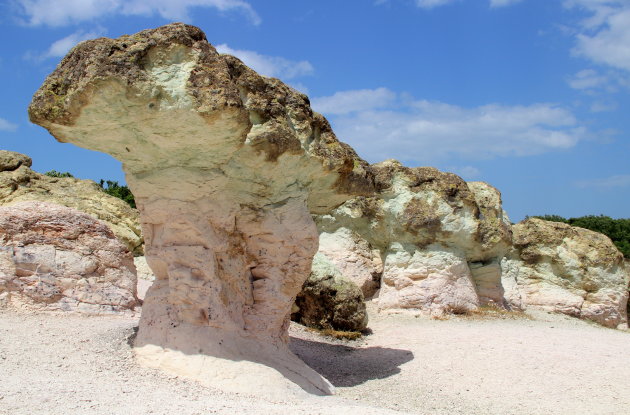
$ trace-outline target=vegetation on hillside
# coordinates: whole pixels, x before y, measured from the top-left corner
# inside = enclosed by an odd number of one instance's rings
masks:
[[[116,181],[107,180],[101,179],[99,184],[103,191],[108,194],[112,196],[117,197],[128,203],[131,207],[136,208],[135,199],[133,195],[129,189],[127,185],[121,185]],[[57,178],[75,178],[72,174],[68,172],[59,172],[55,170],[50,170],[50,171],[43,173],[47,176]]]
[[[571,218],[567,219],[557,215],[533,216],[548,221],[560,222],[602,233],[609,237],[626,258],[630,258],[630,219],[613,219],[607,216],[599,215],[600,216],[591,215],[575,218]]]
[[[136,208],[135,199],[128,186],[124,185],[120,185],[117,181],[106,180],[101,179],[99,184],[102,189],[108,194],[119,198],[128,203],[131,207]]]
[[[58,178],[72,178],[74,177],[71,173],[67,172],[59,172],[55,170],[51,170],[49,171],[44,173],[46,176]]]

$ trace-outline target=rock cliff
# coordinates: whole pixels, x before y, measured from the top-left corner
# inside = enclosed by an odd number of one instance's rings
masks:
[[[503,261],[504,274],[503,279],[506,290],[506,297],[513,305],[525,308],[534,306],[594,321],[605,326],[623,329],[627,328],[627,311],[629,275],[622,255],[608,237],[600,233],[560,223],[531,218],[513,226],[514,238],[514,247]]]
[[[19,309],[53,311],[65,311],[101,314],[128,310],[136,307],[136,278],[132,255],[104,223],[74,209],[42,202],[21,202],[11,206],[0,207],[0,303]]]
[[[138,212],[126,203],[119,199],[104,193],[96,183],[90,180],[81,180],[73,178],[54,178],[36,172],[31,169],[32,161],[28,156],[10,151],[0,150],[0,206],[10,205],[23,201],[42,201],[70,207],[86,213],[105,222],[119,239],[127,246],[129,250],[137,254],[141,253],[143,241],[140,228]]]
[[[135,350],[142,363],[180,373],[225,390],[285,393],[294,388],[287,378],[311,393],[332,393],[333,387],[291,353],[286,346],[290,309],[308,274],[318,243],[318,232],[309,212],[324,214],[353,196],[373,192],[371,168],[348,146],[338,141],[325,118],[310,109],[308,98],[276,79],[259,76],[235,57],[218,54],[198,28],[182,24],[173,24],[116,39],[103,38],[81,43],[71,50],[34,96],[28,112],[32,121],[48,129],[57,140],[110,154],[122,162],[128,185],[136,197],[145,243],[145,258],[157,277],[145,298]]]
[[[321,235],[319,252],[323,254],[359,286],[367,297],[376,296],[380,309],[405,309],[440,314],[447,312],[466,312],[488,303],[503,306],[500,261],[511,244],[510,224],[501,207],[500,193],[492,187],[482,182],[467,183],[454,174],[441,172],[430,167],[408,168],[393,160],[371,165],[375,175],[376,192],[370,196],[351,199],[329,214],[316,216],[316,220]]]

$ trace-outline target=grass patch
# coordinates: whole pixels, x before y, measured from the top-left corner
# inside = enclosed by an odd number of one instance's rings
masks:
[[[518,310],[509,310],[499,307],[495,305],[483,305],[477,309],[468,311],[461,316],[472,319],[490,319],[494,318],[501,319],[526,319],[531,320],[532,318],[527,314],[522,311]]]
[[[320,335],[330,337],[341,340],[355,340],[359,339],[364,335],[360,332],[356,331],[341,331],[328,328],[329,329],[316,329],[318,328],[307,327],[308,331],[314,332]]]

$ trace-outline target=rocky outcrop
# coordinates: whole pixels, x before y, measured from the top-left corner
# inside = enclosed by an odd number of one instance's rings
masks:
[[[0,207],[0,303],[19,309],[92,313],[103,313],[120,312],[136,307],[136,278],[132,255],[105,224],[82,212],[62,206],[40,202],[21,202],[12,206]]]
[[[629,276],[622,255],[607,236],[599,233],[561,223],[545,221],[540,219],[531,218],[513,226],[514,238],[514,247],[503,262],[504,273],[503,278],[507,299],[516,306],[525,308],[536,307],[594,321],[607,327],[620,328],[627,328],[627,309]]]
[[[36,93],[29,109],[30,120],[48,129],[58,140],[109,154],[120,160],[140,212],[146,259],[157,277],[146,296],[134,349],[142,363],[170,370],[226,390],[269,393],[295,388],[286,378],[312,393],[331,393],[332,386],[288,351],[287,332],[291,307],[309,273],[319,234],[309,212],[323,214],[354,195],[371,193],[374,182],[369,167],[351,148],[336,139],[326,119],[310,110],[308,98],[276,79],[259,76],[235,57],[218,54],[199,29],[179,23],[115,39],[102,38],[78,44],[64,59]]]
[[[406,309],[437,314],[448,312],[466,312],[488,303],[503,306],[500,260],[509,247],[511,239],[510,224],[501,207],[500,193],[492,187],[482,182],[467,183],[454,174],[441,172],[433,168],[408,168],[392,160],[373,165],[377,190],[371,197],[358,197],[348,201],[330,214],[318,216],[316,220],[320,231],[320,251],[343,272],[350,269],[345,275],[353,279],[367,296],[374,295],[374,283],[380,279],[380,289],[376,297],[380,309]]]
[[[96,183],[90,180],[81,180],[73,178],[54,178],[36,172],[31,169],[32,161],[28,156],[10,151],[0,150],[0,206],[10,205],[23,201],[39,201],[48,202],[77,209],[105,222],[119,239],[133,252],[137,254],[142,252],[142,239],[138,212],[120,199],[104,193]]]
[[[362,291],[349,279],[343,276],[341,272],[321,253],[317,253],[314,257],[310,275],[297,297],[294,309],[292,311],[292,320],[307,326],[322,329],[331,329],[341,331],[361,331],[366,329],[368,321],[365,302]]]

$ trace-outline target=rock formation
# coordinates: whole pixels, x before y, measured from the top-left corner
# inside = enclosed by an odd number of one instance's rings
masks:
[[[380,309],[405,309],[440,314],[447,312],[466,312],[488,303],[503,306],[500,261],[510,244],[511,236],[509,221],[502,210],[499,191],[484,183],[467,183],[454,174],[441,172],[432,168],[408,168],[392,160],[373,165],[377,191],[371,196],[351,199],[331,213],[318,216],[316,220],[320,231],[320,251],[348,277],[353,279],[368,297],[374,295],[376,282],[380,279],[380,289],[376,296]]]
[[[361,331],[367,328],[368,318],[363,293],[351,280],[347,278],[321,253],[317,253],[314,257],[310,275],[296,299],[296,304],[292,313],[293,320],[307,326],[322,329],[332,329],[342,331]]]
[[[531,218],[513,226],[514,238],[514,247],[503,262],[504,273],[503,278],[507,298],[512,304],[525,308],[533,306],[594,321],[605,326],[622,329],[627,328],[627,309],[629,276],[624,264],[623,256],[606,235],[600,233],[560,223]]]
[[[98,313],[120,312],[131,309],[136,305],[136,278],[132,255],[104,223],[74,209],[42,202],[21,202],[11,206],[0,207],[0,303],[20,309]]]
[[[310,109],[308,98],[276,79],[259,76],[235,57],[218,54],[198,28],[182,24],[173,24],[116,39],[100,39],[84,42],[72,49],[35,95],[28,112],[32,121],[48,129],[57,140],[110,154],[122,162],[129,187],[135,195],[145,240],[145,257],[157,277],[146,297],[134,350],[142,362],[189,376],[225,390],[285,393],[295,383],[312,393],[331,393],[333,387],[291,353],[286,346],[290,309],[308,274],[318,243],[318,232],[309,212],[324,214],[354,195],[371,193],[373,182],[369,167],[348,145],[338,142],[325,118]]]
[[[0,150],[0,206],[10,205],[22,201],[39,201],[48,202],[73,208],[86,213],[105,222],[119,239],[134,253],[141,253],[143,244],[140,228],[138,212],[120,199],[104,193],[96,183],[90,180],[81,180],[73,178],[54,178],[36,172],[31,169],[32,161],[29,157],[22,154],[8,151]]]

